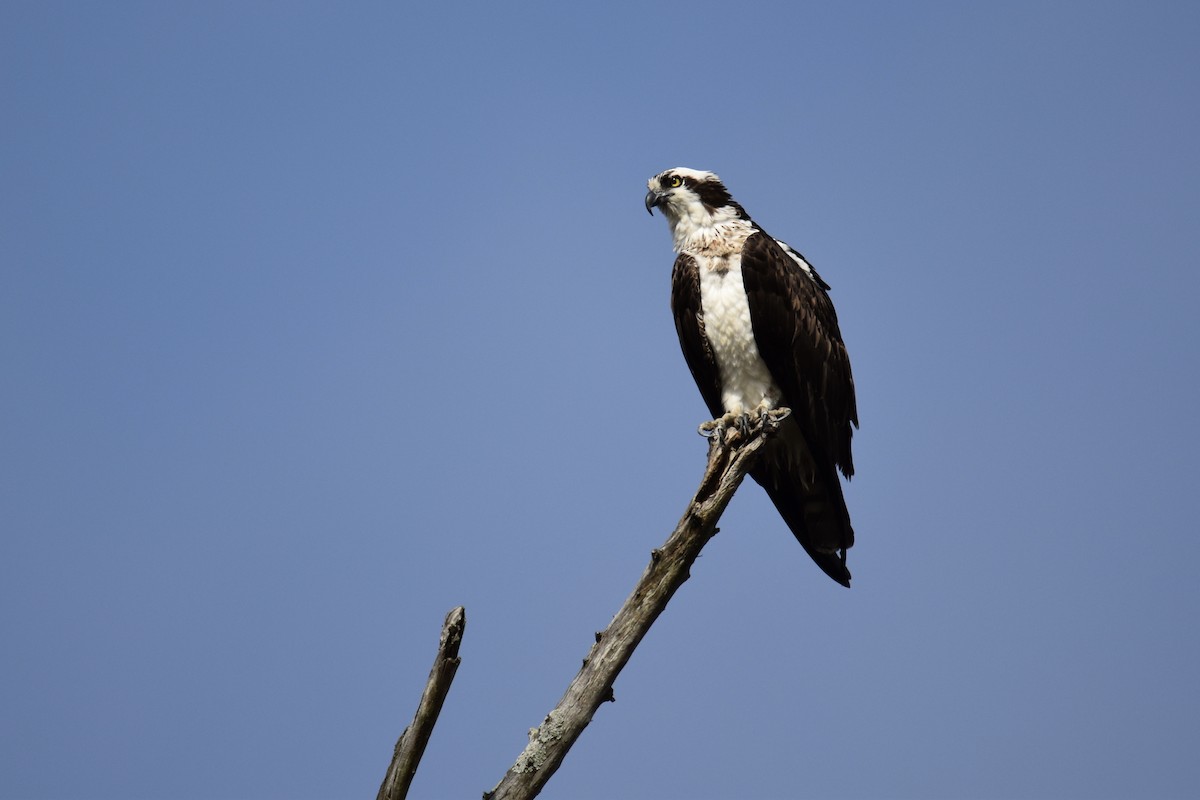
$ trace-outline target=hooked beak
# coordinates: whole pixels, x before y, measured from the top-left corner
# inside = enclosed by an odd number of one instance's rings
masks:
[[[653,217],[653,209],[657,206],[661,205],[666,199],[665,195],[659,193],[651,189],[647,194],[645,198],[645,206],[649,214]]]

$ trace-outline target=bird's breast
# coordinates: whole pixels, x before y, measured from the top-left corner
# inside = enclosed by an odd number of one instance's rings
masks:
[[[748,297],[744,287],[739,254],[725,255],[696,255],[700,281],[701,306],[705,333],[714,356],[721,376],[722,400],[726,411],[739,414],[753,411],[764,405],[768,408],[774,407],[779,399],[779,392],[759,352],[755,338]]]

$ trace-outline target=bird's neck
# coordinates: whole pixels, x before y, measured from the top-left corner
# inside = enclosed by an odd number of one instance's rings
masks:
[[[681,209],[671,209],[675,213],[668,214],[675,252],[703,253],[735,243],[739,247],[754,230],[753,224],[738,213],[736,209],[728,207],[709,209],[701,203],[687,205]]]

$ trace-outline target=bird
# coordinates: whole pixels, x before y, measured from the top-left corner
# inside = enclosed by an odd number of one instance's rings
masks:
[[[849,588],[851,577],[845,557],[855,537],[838,473],[848,480],[854,475],[851,440],[859,419],[850,361],[827,284],[799,251],[770,235],[752,219],[713,172],[680,167],[666,170],[650,178],[644,206],[652,216],[658,208],[668,221],[676,257],[672,271],[671,306],[682,353],[713,419],[700,427],[701,433],[722,437],[732,425],[744,431],[770,416],[780,420],[776,434],[765,443],[749,475],[761,486],[808,555],[834,581]]]

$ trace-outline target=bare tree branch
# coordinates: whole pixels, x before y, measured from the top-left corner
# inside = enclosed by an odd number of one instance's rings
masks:
[[[752,464],[756,453],[788,411],[780,408],[744,434],[731,428],[723,443],[716,437],[710,439],[707,468],[697,493],[663,547],[651,552],[651,561],[635,587],[606,630],[596,635],[596,642],[557,706],[551,710],[540,726],[529,731],[529,744],[493,790],[484,793],[485,800],[526,800],[537,796],[603,702],[614,700],[613,687],[616,677],[677,589],[689,578],[691,566],[705,545],[716,533],[718,520]]]
[[[458,654],[465,627],[465,609],[461,606],[453,609],[448,613],[443,625],[437,654],[413,721],[402,733],[395,746],[394,755],[377,796],[377,800],[401,800],[405,798],[461,659]]]

